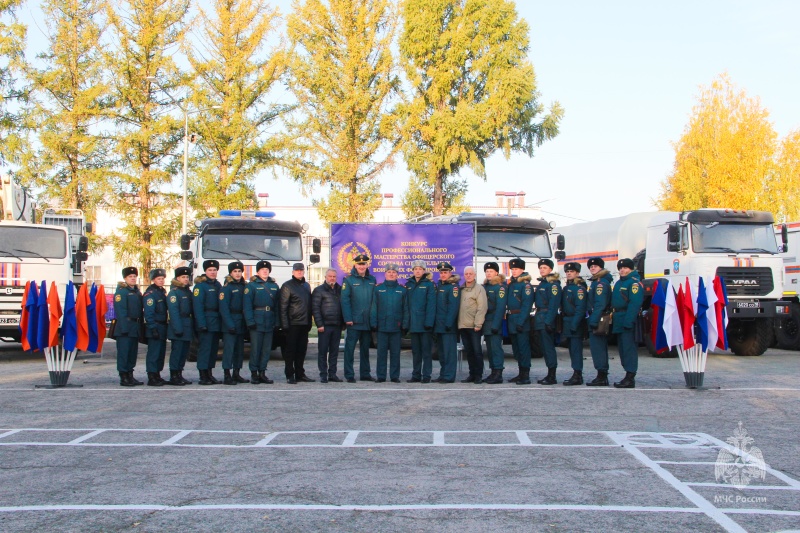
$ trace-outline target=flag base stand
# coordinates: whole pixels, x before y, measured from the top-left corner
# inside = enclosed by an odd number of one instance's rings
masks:
[[[703,386],[704,376],[704,372],[683,372],[687,388],[697,388]]]
[[[67,384],[68,378],[69,380],[70,371],[49,371],[50,381],[51,381],[50,385],[36,385],[35,388],[45,388],[50,389],[72,387],[83,387],[83,385],[79,385]]]

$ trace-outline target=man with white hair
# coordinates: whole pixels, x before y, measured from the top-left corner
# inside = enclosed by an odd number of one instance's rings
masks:
[[[465,282],[461,287],[460,301],[458,319],[458,327],[463,347],[464,353],[469,365],[469,376],[461,382],[478,384],[482,383],[484,364],[481,342],[481,333],[487,311],[487,296],[484,287],[476,281],[476,272],[473,267],[469,266],[464,269]]]

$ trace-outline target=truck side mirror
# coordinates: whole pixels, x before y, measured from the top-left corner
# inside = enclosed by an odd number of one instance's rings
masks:
[[[74,254],[74,259],[76,264],[87,261],[88,259],[88,255],[86,251],[79,251]]]
[[[556,244],[557,250],[564,250],[565,248],[565,238],[563,234],[559,234],[556,240]]]
[[[193,258],[193,253],[190,251],[181,251],[180,256],[181,260],[186,261],[191,261]]]
[[[89,223],[86,223],[84,229],[86,233],[92,233],[93,231],[93,225],[90,221]]]
[[[554,255],[555,259],[558,261],[562,261],[565,259],[566,255],[564,251],[562,250],[557,250]]]
[[[191,241],[192,240],[190,235],[186,234],[180,236],[180,246],[181,250],[189,250]]]
[[[320,255],[318,254],[313,254],[309,256],[309,261],[311,264],[315,264],[320,262]]]
[[[312,240],[312,249],[314,254],[319,254],[321,251],[321,240],[318,238],[316,238]],[[319,260],[318,258],[317,263]]]
[[[788,252],[789,249],[788,244],[788,227],[786,224],[782,224],[781,231],[781,235],[783,246],[783,252]]]
[[[79,237],[78,250],[80,252],[86,252],[88,249],[89,242],[87,237],[85,236],[81,236]]]
[[[680,226],[676,223],[670,223],[668,227],[667,233],[668,239],[667,248],[669,252],[680,252]]]

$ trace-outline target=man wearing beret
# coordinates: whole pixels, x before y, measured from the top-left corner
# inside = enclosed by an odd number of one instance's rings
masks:
[[[362,381],[374,381],[371,372],[369,357],[369,351],[371,340],[370,315],[376,282],[376,278],[370,275],[367,265],[371,258],[365,254],[359,254],[354,259],[354,265],[350,274],[342,282],[341,302],[343,318],[347,327],[344,352],[344,376],[348,383],[355,383],[354,356],[356,344],[359,344],[360,357],[359,364],[359,376]]]
[[[513,354],[518,363],[519,372],[517,376],[509,380],[519,385],[530,384],[531,351],[530,342],[530,315],[534,301],[533,288],[530,282],[532,278],[525,270],[525,261],[520,258],[515,258],[508,262],[512,277],[508,280],[507,317],[507,322],[509,334],[511,338]]]
[[[412,276],[406,280],[405,286],[407,293],[407,308],[406,312],[408,325],[411,337],[413,364],[412,377],[408,382],[414,382],[430,383],[432,370],[431,335],[435,323],[436,301],[435,286],[430,278],[430,274],[426,272],[427,265],[424,260],[413,260],[412,265]]]
[[[611,331],[617,335],[618,348],[621,362],[626,374],[622,380],[613,384],[615,388],[635,388],[635,378],[638,368],[638,354],[634,336],[634,329],[639,311],[643,303],[644,289],[638,272],[634,270],[634,263],[630,258],[618,260],[617,266],[620,276],[619,280],[614,284],[611,300],[611,305],[614,311]]]
[[[245,282],[243,278],[244,266],[240,261],[233,261],[228,266],[229,275],[225,279],[225,283],[219,295],[219,308],[221,321],[223,342],[223,364],[224,374],[223,385],[233,385],[249,382],[239,375],[243,364],[244,340],[244,328],[243,309]]]
[[[212,369],[215,367],[219,345],[221,326],[219,311],[219,297],[222,287],[217,279],[219,267],[219,262],[215,260],[207,260],[203,262],[204,273],[194,280],[194,290],[193,311],[198,337],[197,367],[200,375],[199,385],[210,385],[221,383],[213,376]]]
[[[138,269],[134,267],[127,267],[122,270],[123,282],[119,282],[114,297],[114,308],[116,320],[115,335],[117,350],[117,366],[120,378],[120,386],[128,386],[143,385],[143,382],[136,380],[133,375],[138,353],[139,324],[142,319],[142,295],[137,285]]]
[[[311,382],[316,381],[307,376],[304,369],[304,363],[307,352],[308,342],[308,335],[311,328],[312,319],[311,296],[310,286],[304,278],[305,270],[303,263],[295,263],[292,268],[292,277],[281,285],[279,310],[281,321],[281,326],[286,333],[286,343],[284,352],[285,366],[285,372],[287,383],[292,384],[299,382]]]
[[[611,297],[612,275],[604,267],[604,260],[599,257],[593,257],[588,260],[587,265],[591,274],[591,283],[588,293],[587,309],[589,314],[588,323],[590,332],[589,341],[593,364],[598,374],[592,381],[587,382],[587,386],[609,386],[608,373],[609,369],[608,354],[608,336],[595,334],[602,314],[610,307]]]
[[[280,288],[271,276],[271,263],[266,260],[261,260],[256,265],[256,273],[244,289],[244,296],[243,311],[245,320],[250,333],[251,350],[249,364],[251,375],[250,384],[272,384],[273,380],[267,377],[266,373],[273,342],[274,329],[279,326],[278,309],[280,302]]]
[[[169,318],[167,337],[171,340],[171,347],[169,363],[170,373],[169,384],[180,386],[193,384],[185,379],[182,374],[189,351],[193,335],[193,301],[190,283],[191,268],[187,267],[180,267],[175,270],[175,276],[171,283],[171,289],[167,297],[168,301],[167,305]]]
[[[337,272],[333,269],[327,269],[325,276],[325,281],[312,291],[312,312],[318,331],[318,367],[321,383],[336,382],[341,381],[336,374],[337,370],[339,347],[342,330],[344,324],[341,307],[341,285],[336,282]]]
[[[580,276],[581,265],[576,262],[567,262],[564,267],[567,280],[562,295],[563,333],[568,340],[571,363],[573,374],[569,379],[564,381],[562,385],[571,386],[583,385],[583,356],[582,352],[586,321],[587,297],[586,283]]]
[[[148,347],[146,357],[146,367],[148,378],[147,386],[161,386],[168,383],[160,377],[160,373],[163,369],[165,360],[167,335],[167,318],[168,320],[166,291],[164,288],[166,273],[165,269],[157,268],[150,271],[151,285],[147,288],[143,296],[144,307],[143,311],[146,337],[148,341]]]
[[[437,266],[440,277],[436,290],[436,310],[434,326],[440,365],[440,375],[434,382],[445,384],[455,382],[457,366],[458,322],[458,314],[460,301],[459,276],[453,273],[453,267],[447,262],[440,262]]]
[[[548,372],[546,376],[536,382],[543,385],[553,385],[557,383],[556,377],[557,359],[554,337],[556,330],[556,323],[557,313],[561,305],[561,292],[560,277],[557,272],[553,272],[554,264],[550,259],[542,259],[538,262],[540,277],[535,296],[536,313],[534,319],[535,330],[539,331],[541,346]]]
[[[484,265],[485,279],[484,284],[487,300],[487,310],[483,326],[483,332],[489,358],[491,374],[483,381],[488,384],[503,384],[504,354],[502,343],[502,323],[506,310],[507,294],[505,280],[505,276],[499,272],[499,265],[495,262],[488,262]]]
[[[389,358],[389,376],[392,383],[400,383],[400,352],[402,331],[408,328],[408,317],[406,311],[407,297],[405,288],[397,282],[399,267],[396,263],[388,263],[385,268],[385,281],[374,288],[375,293],[372,304],[370,321],[372,328],[377,330],[377,359],[376,364],[377,382],[381,383],[386,381],[387,375],[387,353]]]

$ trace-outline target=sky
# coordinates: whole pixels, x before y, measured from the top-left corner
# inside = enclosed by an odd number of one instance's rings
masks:
[[[683,133],[702,86],[709,86],[718,75],[727,72],[732,82],[752,97],[759,97],[780,137],[800,127],[800,30],[800,1],[678,0],[667,2],[616,1],[604,2],[576,0],[568,2],[529,0],[517,3],[518,14],[530,25],[530,58],[534,66],[541,101],[546,107],[558,100],[566,111],[557,137],[538,148],[532,158],[515,154],[507,161],[500,153],[487,160],[487,182],[465,171],[470,183],[467,202],[474,205],[494,204],[494,191],[526,191],[526,203],[540,205],[544,217],[561,225],[654,210],[661,183],[671,170],[674,158],[673,144]],[[291,180],[264,175],[256,179],[256,191],[270,193],[270,205],[309,205],[311,200],[303,197]],[[407,187],[408,175],[401,160],[381,177],[382,191],[400,197]],[[291,10],[291,0],[270,1],[285,15]],[[36,2],[24,8],[23,19],[35,20]],[[36,40],[36,27],[30,28],[29,43]]]

